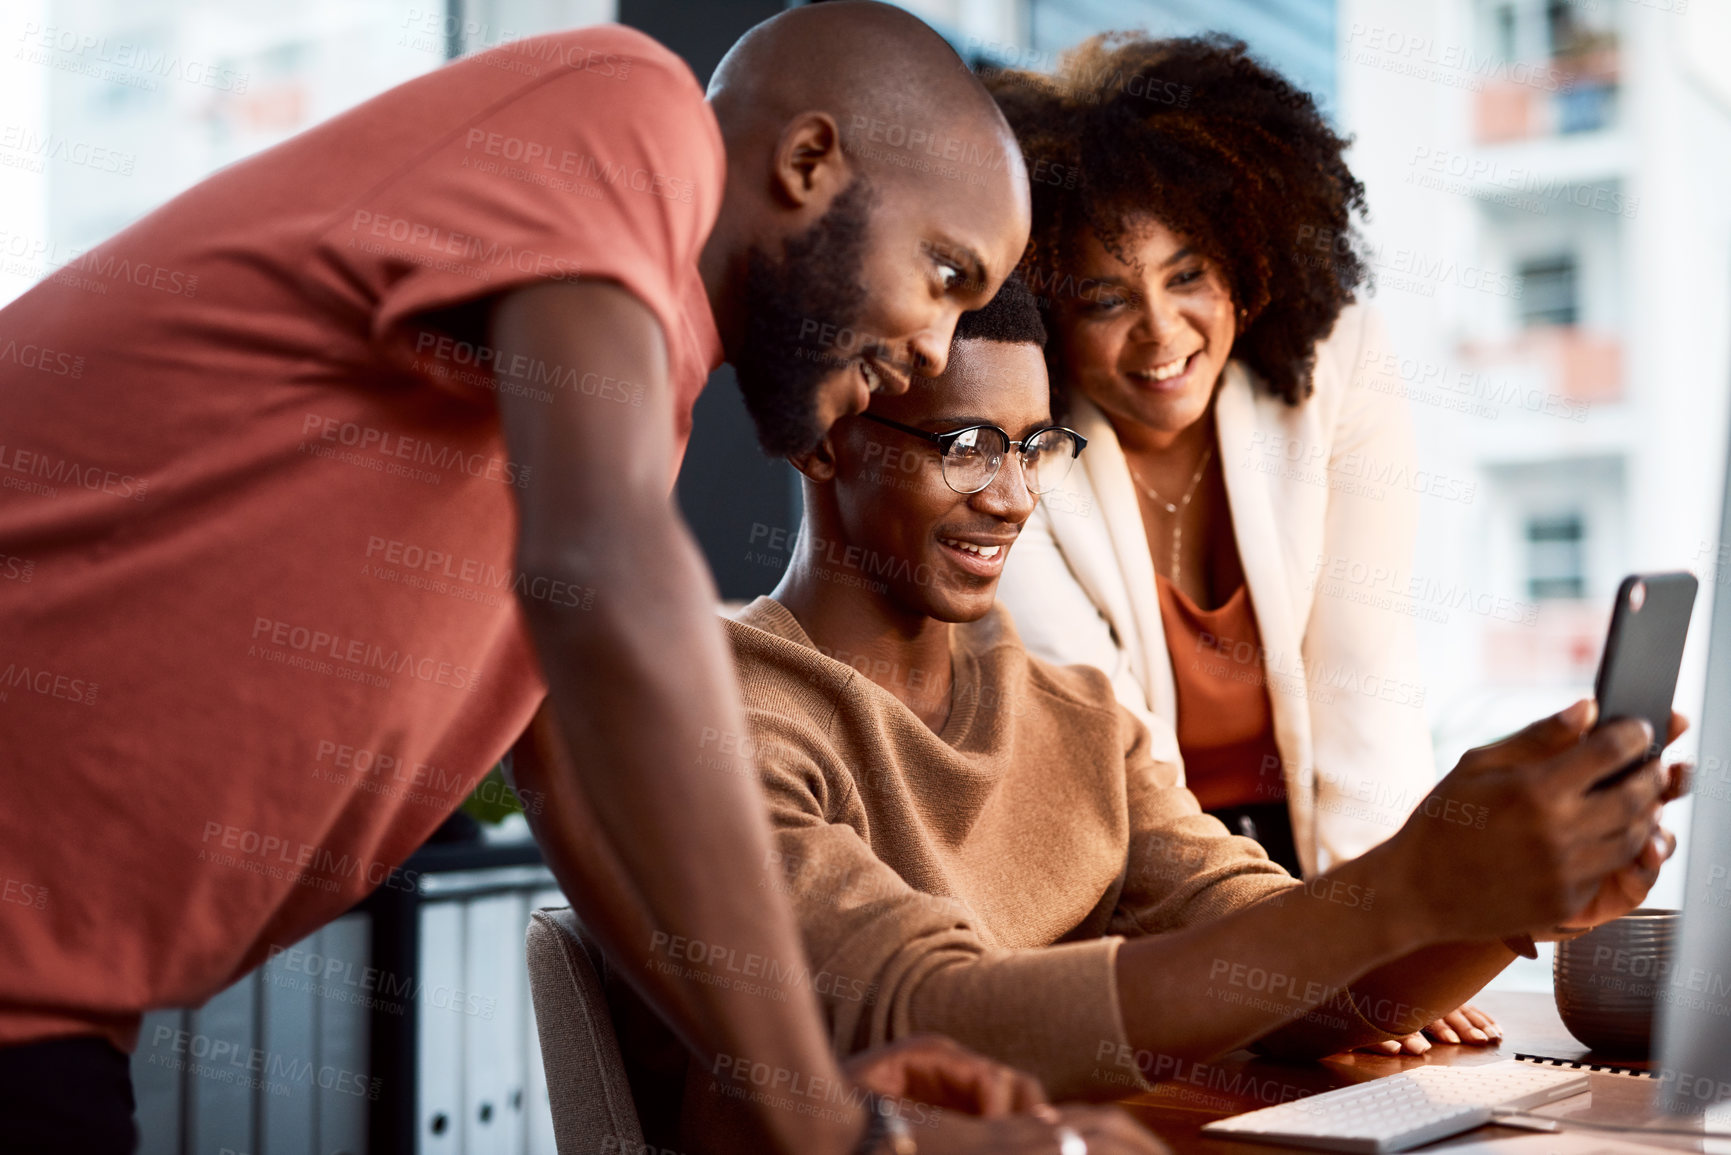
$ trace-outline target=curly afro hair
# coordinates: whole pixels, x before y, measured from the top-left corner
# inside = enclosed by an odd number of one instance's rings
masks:
[[[954,337],[955,342],[978,339],[1003,343],[1045,345],[1047,334],[1036,299],[1019,275],[1012,274],[1003,284],[994,298],[980,309],[964,312],[958,320]]]
[[[1223,35],[1155,40],[1124,32],[1093,37],[1066,55],[1056,76],[1003,68],[983,70],[983,78],[1018,136],[1031,177],[1034,221],[1022,273],[1048,310],[1074,285],[1072,245],[1087,227],[1114,256],[1133,264],[1125,241],[1137,218],[1158,220],[1218,265],[1240,312],[1233,354],[1255,369],[1273,392],[1295,406],[1310,393],[1315,345],[1328,333],[1368,273],[1354,219],[1365,217],[1364,189],[1342,159],[1349,142],[1327,124],[1309,95],[1248,55],[1244,42]]]

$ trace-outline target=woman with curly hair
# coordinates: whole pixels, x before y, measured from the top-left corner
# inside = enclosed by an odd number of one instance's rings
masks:
[[[1411,619],[1402,613],[1417,519],[1413,439],[1403,400],[1376,389],[1369,373],[1389,352],[1381,322],[1354,299],[1367,274],[1353,224],[1365,211],[1364,189],[1343,160],[1348,142],[1328,125],[1310,97],[1225,37],[1158,39],[1109,33],[1070,52],[1056,77],[1004,69],[985,78],[1022,142],[1034,196],[1034,225],[1022,272],[1047,311],[1053,405],[1090,446],[1064,491],[1049,495],[1022,534],[999,589],[1029,649],[1046,660],[1101,666],[1204,807],[1297,875],[1312,876],[1385,840],[1430,790],[1435,776]],[[1486,1041],[1496,1026],[1475,1011],[1432,1027],[1443,1041]]]

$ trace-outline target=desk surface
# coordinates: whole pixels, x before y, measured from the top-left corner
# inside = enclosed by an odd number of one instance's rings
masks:
[[[1295,1149],[1276,1146],[1214,1139],[1198,1133],[1201,1127],[1212,1120],[1427,1065],[1468,1066],[1514,1058],[1516,1052],[1592,1062],[1591,1052],[1565,1031],[1549,993],[1486,992],[1472,1001],[1495,1017],[1503,1029],[1504,1039],[1496,1046],[1437,1045],[1423,1056],[1401,1057],[1361,1054],[1338,1055],[1316,1062],[1285,1062],[1238,1052],[1215,1063],[1183,1068],[1150,1092],[1124,1099],[1121,1104],[1180,1155],[1250,1155]],[[1427,1147],[1432,1150],[1465,1141],[1533,1134],[1505,1127],[1487,1127]]]

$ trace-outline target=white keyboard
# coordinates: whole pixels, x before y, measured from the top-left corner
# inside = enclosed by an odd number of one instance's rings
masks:
[[[1501,1110],[1524,1110],[1587,1090],[1588,1078],[1584,1072],[1508,1060],[1470,1067],[1425,1067],[1209,1123],[1201,1131],[1213,1137],[1284,1144],[1371,1155],[1402,1151],[1486,1124]]]

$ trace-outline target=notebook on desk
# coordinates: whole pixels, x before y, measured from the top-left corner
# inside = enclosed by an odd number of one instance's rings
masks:
[[[1653,1080],[1654,1076],[1646,1063],[1637,1063],[1624,1064],[1536,1055],[1516,1052],[1515,1059],[1540,1065],[1594,1073],[1623,1075]]]
[[[1605,1136],[1576,1133],[1557,1133],[1470,1141],[1449,1145],[1447,1155],[1653,1155],[1656,1150],[1675,1150]]]

